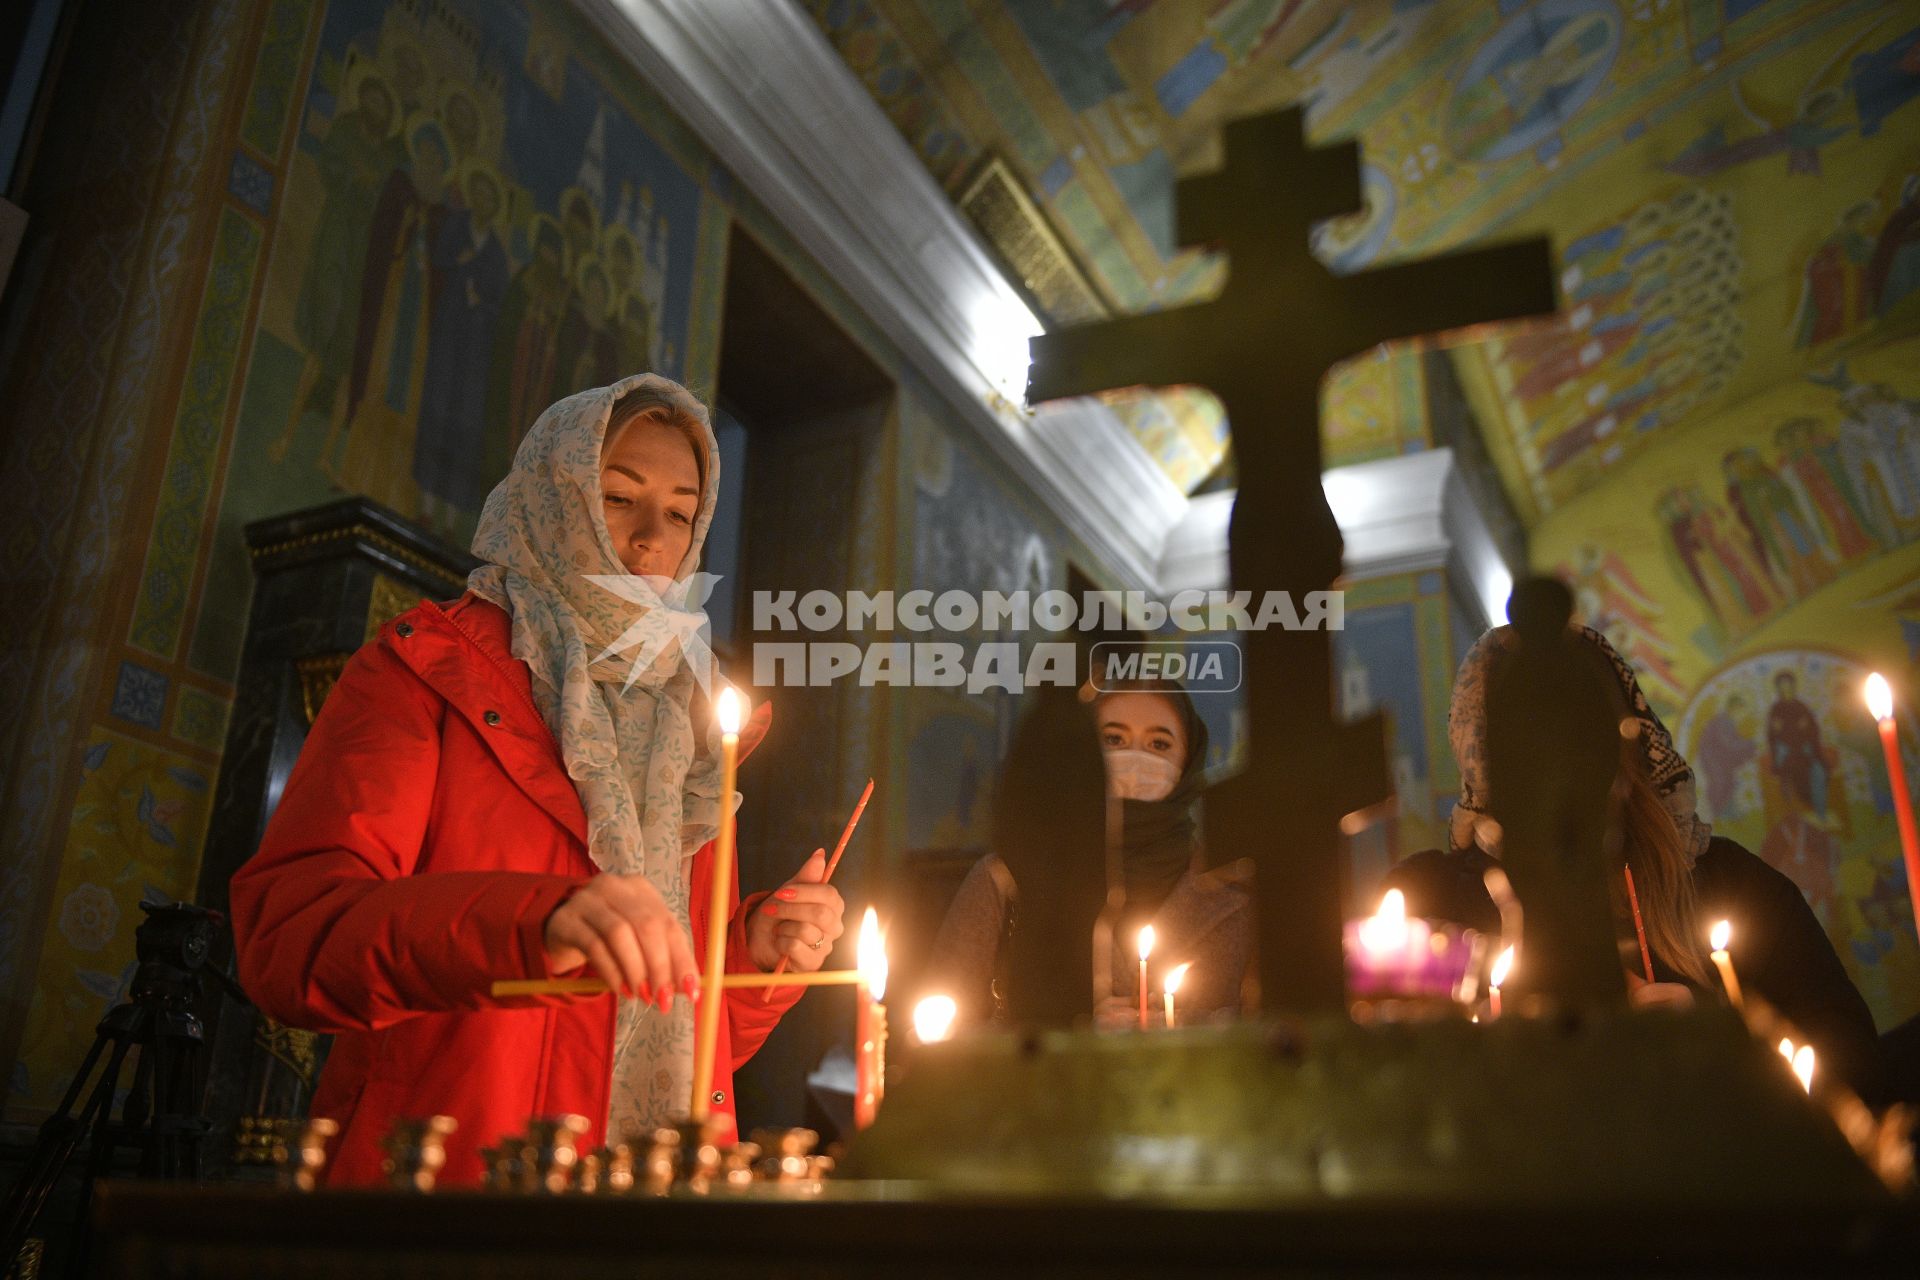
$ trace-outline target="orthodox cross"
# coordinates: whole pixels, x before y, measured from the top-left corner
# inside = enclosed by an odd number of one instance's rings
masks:
[[[1547,312],[1554,306],[1550,253],[1544,240],[1479,249],[1339,277],[1309,252],[1314,223],[1361,210],[1358,145],[1307,146],[1302,112],[1296,108],[1228,124],[1223,168],[1177,184],[1178,239],[1226,251],[1229,277],[1219,296],[1201,304],[1080,327],[1035,339],[1028,400],[1035,402],[1128,386],[1190,384],[1207,388],[1224,404],[1240,477],[1228,539],[1234,591],[1286,591],[1298,607],[1307,592],[1329,590],[1341,571],[1342,538],[1322,492],[1318,392],[1324,373],[1338,361],[1389,340]],[[1303,1015],[1345,1011],[1339,822],[1391,794],[1380,716],[1344,724],[1334,717],[1330,636],[1323,630],[1267,630],[1242,633],[1249,736],[1245,769],[1206,798],[1206,841],[1212,857],[1255,859],[1262,1002],[1267,1011]]]

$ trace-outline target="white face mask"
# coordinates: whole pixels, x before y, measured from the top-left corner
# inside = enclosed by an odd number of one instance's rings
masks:
[[[1169,796],[1180,778],[1180,770],[1169,758],[1152,752],[1134,749],[1113,749],[1105,752],[1109,794],[1116,798],[1143,801],[1159,801]]]

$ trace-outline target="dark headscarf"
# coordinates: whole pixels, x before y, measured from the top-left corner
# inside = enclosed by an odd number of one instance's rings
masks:
[[[1485,749],[1488,681],[1499,659],[1518,643],[1518,633],[1509,625],[1487,631],[1466,655],[1457,674],[1449,714],[1449,737],[1460,772],[1461,789],[1451,822],[1451,838],[1455,849],[1471,846],[1473,817],[1486,813]],[[1643,693],[1631,668],[1601,633],[1587,626],[1574,626],[1573,631],[1608,668],[1627,710],[1641,722],[1637,739],[1648,776],[1687,843],[1689,859],[1697,858],[1706,848],[1712,829],[1697,816],[1693,772]]]
[[[1100,698],[1119,693],[1143,693],[1161,696],[1171,704],[1185,734],[1186,758],[1182,773],[1168,797],[1157,801],[1123,800],[1121,822],[1121,867],[1129,917],[1153,915],[1181,878],[1192,868],[1198,840],[1194,803],[1203,791],[1208,735],[1187,691],[1176,682],[1139,680],[1111,686],[1101,691]]]

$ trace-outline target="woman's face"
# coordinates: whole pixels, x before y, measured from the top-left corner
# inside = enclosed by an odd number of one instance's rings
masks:
[[[672,577],[688,551],[700,499],[699,472],[691,442],[681,430],[650,417],[638,417],[623,426],[604,449],[601,484],[604,519],[612,543],[626,569],[634,575]]]
[[[1169,760],[1176,770],[1185,770],[1187,746],[1184,728],[1172,702],[1162,695],[1148,692],[1123,692],[1106,695],[1098,705],[1099,738],[1104,750],[1139,750],[1162,756]]]

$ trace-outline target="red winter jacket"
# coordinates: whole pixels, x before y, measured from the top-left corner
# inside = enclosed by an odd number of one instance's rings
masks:
[[[584,813],[553,738],[533,700],[529,668],[510,654],[510,618],[496,605],[470,594],[447,606],[424,603],[388,624],[349,661],[318,715],[257,852],[231,881],[231,906],[242,984],[261,1010],[284,1023],[337,1035],[311,1108],[341,1125],[327,1177],[333,1185],[365,1184],[381,1177],[381,1143],[396,1119],[446,1113],[457,1120],[441,1181],[473,1184],[483,1172],[478,1150],[524,1129],[529,1117],[577,1112],[591,1122],[590,1144],[601,1144],[610,1101],[614,1001],[610,996],[495,999],[488,992],[495,979],[549,977],[542,936],[548,913],[597,870],[586,855]],[[767,1004],[756,988],[727,992],[715,1066],[716,1113],[733,1111],[731,1073],[754,1053],[803,988],[787,988]],[[704,962],[712,858],[709,844],[694,857],[691,894],[693,951]],[[744,926],[761,894],[733,910],[727,968],[751,971]]]

